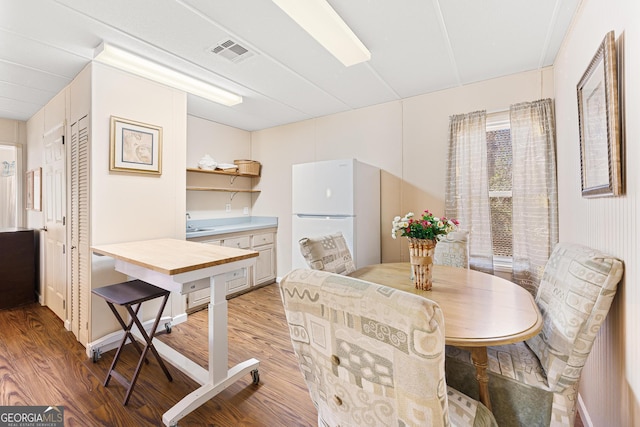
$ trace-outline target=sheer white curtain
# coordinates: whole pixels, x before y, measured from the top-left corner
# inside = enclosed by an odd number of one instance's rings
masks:
[[[510,111],[511,134],[513,153],[513,175],[512,192],[513,214],[512,224],[513,232],[513,277],[516,282],[535,295],[546,263],[554,246],[558,241],[558,210],[553,106],[550,98],[538,101],[521,103],[511,106]]]
[[[445,200],[445,216],[458,219],[460,223],[460,230],[469,231],[469,262],[471,268],[493,274],[493,263],[490,208],[488,186],[487,160],[486,125],[486,111],[480,111],[467,114],[451,116],[449,124],[449,145],[447,175],[447,186]]]

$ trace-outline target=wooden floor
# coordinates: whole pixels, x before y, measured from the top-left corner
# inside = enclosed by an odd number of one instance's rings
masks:
[[[34,304],[13,309],[0,310],[0,406],[43,405],[63,405],[65,409],[65,426],[83,426],[161,426],[162,414],[184,396],[197,388],[197,384],[173,367],[168,365],[174,380],[170,384],[152,356],[149,364],[144,367],[127,407],[121,405],[126,389],[113,379],[106,389],[102,384],[115,350],[105,353],[96,364],[86,357],[84,347],[78,343],[72,333],[65,330],[62,323],[48,308]],[[273,284],[229,300],[228,304],[229,344],[229,366],[255,356],[260,362],[260,385],[253,385],[249,374],[179,422],[179,426],[267,426],[272,427],[317,426],[317,413],[311,401],[294,357],[277,285]],[[171,334],[159,335],[158,339],[169,343],[206,368],[207,356],[207,310],[190,314],[188,322],[173,327]],[[129,377],[138,359],[137,353],[128,345],[121,359],[122,372]],[[576,427],[583,424],[577,416]]]
[[[150,363],[144,367],[127,406],[122,406],[125,388],[113,379],[106,389],[102,384],[115,350],[105,353],[96,364],[86,358],[85,350],[63,326],[62,322],[48,308],[34,304],[0,311],[0,406],[33,405],[63,405],[65,409],[65,426],[160,426],[163,413],[187,394],[197,388],[197,384],[168,364],[174,382],[169,383],[153,357],[149,358]],[[180,426],[317,426],[317,413],[311,401],[294,356],[277,285],[272,284],[229,300],[229,366],[253,357],[260,361],[260,385],[253,385],[249,374],[179,422]],[[187,322],[173,327],[172,332],[158,337],[205,367],[207,358],[207,310],[191,314]],[[122,373],[128,377],[133,372],[138,355],[129,344],[121,357]]]

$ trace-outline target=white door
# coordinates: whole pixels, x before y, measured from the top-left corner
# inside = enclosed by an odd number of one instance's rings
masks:
[[[67,269],[66,240],[66,159],[64,139],[64,124],[62,124],[44,134],[44,162],[43,181],[44,187],[43,198],[45,231],[43,235],[44,247],[44,257],[45,303],[61,320],[66,320]]]

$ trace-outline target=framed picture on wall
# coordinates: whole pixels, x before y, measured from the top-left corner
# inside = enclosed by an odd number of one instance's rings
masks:
[[[33,170],[33,210],[40,211],[42,210],[42,191],[41,193],[42,187],[42,168],[39,167]]]
[[[161,175],[162,171],[162,131],[161,127],[112,116],[110,123],[111,142],[110,147],[110,171],[130,172]]]
[[[605,37],[588,67],[577,86],[580,136],[582,197],[592,197],[615,196],[621,194],[623,190],[621,167],[621,149],[620,124],[618,97],[618,83],[616,49],[614,32],[610,31]]]
[[[33,181],[34,175],[32,170],[27,172],[26,173],[26,187],[25,185],[26,193],[26,209],[31,211],[34,207],[34,190]]]

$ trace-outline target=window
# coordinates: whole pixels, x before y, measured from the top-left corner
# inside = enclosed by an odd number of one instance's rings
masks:
[[[18,195],[18,182],[17,151],[16,146],[4,145],[0,145],[0,228],[10,228],[19,226]]]
[[[449,146],[445,203],[445,216],[457,218],[470,232],[470,267],[477,270],[508,275],[517,283],[535,295],[546,263],[558,237],[557,195],[553,103],[551,98],[511,105],[509,111],[488,115],[483,111],[449,116]]]
[[[510,264],[513,253],[512,204],[512,150],[511,133],[508,112],[491,114],[487,116],[486,132],[487,150],[487,167],[492,237],[492,247],[494,258],[494,263],[497,267],[501,264]]]

